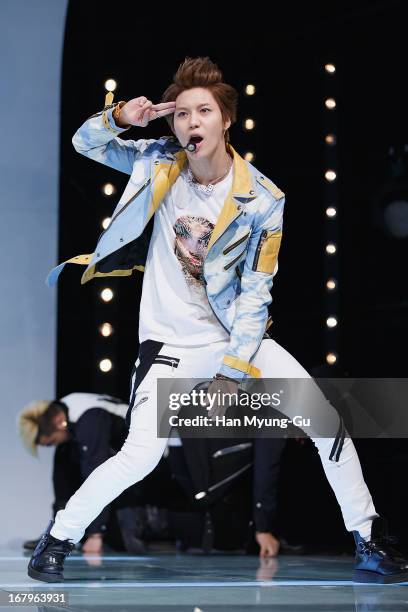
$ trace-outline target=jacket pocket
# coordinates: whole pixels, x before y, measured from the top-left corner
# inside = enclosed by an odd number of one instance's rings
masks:
[[[227,254],[236,247],[245,241],[249,237],[251,232],[249,232],[243,236],[235,242],[233,244],[229,245],[223,250],[223,254],[225,255]]]
[[[246,246],[245,248],[241,253],[225,266],[224,265],[224,270],[227,270],[237,263],[244,254],[246,250]]]
[[[120,208],[116,214],[114,213],[108,226],[99,236],[97,241],[97,245],[98,245],[102,237],[108,230],[119,215],[139,196],[150,183],[150,177],[145,183],[141,185],[137,192]]]
[[[259,239],[255,254],[252,270],[271,274],[274,271],[278,256],[282,237],[282,231],[275,232],[263,230]]]
[[[162,364],[171,367],[171,372],[173,372],[175,367],[176,368],[177,368],[179,364],[180,360],[180,358],[179,358],[158,354],[154,360],[152,365],[157,364]]]
[[[140,187],[134,195],[130,197],[128,201],[124,204],[112,218],[110,223],[108,227],[108,229],[111,225],[122,212],[141,194],[147,187],[150,183],[150,176]]]

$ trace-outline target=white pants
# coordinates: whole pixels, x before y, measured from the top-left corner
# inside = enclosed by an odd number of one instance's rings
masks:
[[[86,527],[97,517],[104,507],[116,498],[128,487],[141,480],[156,467],[167,445],[167,439],[157,438],[156,379],[161,377],[194,378],[211,378],[218,371],[227,345],[225,340],[198,347],[183,347],[164,344],[158,354],[179,359],[177,368],[165,363],[154,363],[137,389],[132,411],[129,433],[123,446],[119,452],[95,469],[68,502],[66,508],[57,512],[51,535],[61,540],[69,539],[76,543],[83,537]],[[346,437],[338,462],[329,460],[334,438],[311,438],[318,450],[326,476],[340,506],[347,531],[357,530],[364,539],[370,537],[372,520],[377,516],[370,493],[364,481],[359,460],[352,440]],[[287,351],[272,339],[264,339],[252,361],[253,365],[260,368],[263,378],[309,378],[309,374]]]

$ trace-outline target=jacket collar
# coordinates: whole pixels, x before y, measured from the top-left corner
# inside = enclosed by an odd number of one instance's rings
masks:
[[[208,247],[208,253],[213,244],[225,231],[235,218],[241,214],[242,203],[249,202],[257,196],[256,183],[247,163],[235,150],[229,143],[228,148],[233,158],[233,181],[231,189],[227,196],[213,231]],[[152,200],[147,222],[156,211],[163,199],[178,177],[187,159],[187,154],[183,149],[175,152],[166,151],[166,160],[153,160],[151,173],[152,185]]]
[[[228,147],[233,157],[233,162],[234,166],[233,171],[233,177],[232,194],[234,197],[243,198],[251,200],[257,196],[256,183],[249,169],[249,165],[237,152],[229,143]]]
[[[254,179],[250,171],[247,163],[234,149],[231,145],[227,145],[233,157],[233,181],[231,189],[227,196],[211,236],[208,246],[207,255],[215,242],[226,230],[229,225],[242,213],[242,204],[250,201],[256,197],[257,193]]]

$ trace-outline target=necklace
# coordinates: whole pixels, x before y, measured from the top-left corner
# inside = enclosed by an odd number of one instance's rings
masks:
[[[188,166],[187,174],[187,178],[188,182],[194,186],[198,190],[206,194],[206,195],[210,195],[213,190],[215,185],[228,175],[231,169],[233,161],[230,157],[229,159],[230,161],[229,166],[226,172],[206,185],[199,183],[191,170],[190,166]]]

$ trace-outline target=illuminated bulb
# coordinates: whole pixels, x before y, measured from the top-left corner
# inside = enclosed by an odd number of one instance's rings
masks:
[[[336,363],[337,359],[337,355],[334,353],[328,353],[326,356],[326,360],[329,365],[333,365]]]
[[[326,215],[331,218],[336,216],[337,212],[335,208],[333,207],[328,207],[326,210]]]
[[[110,196],[115,193],[116,189],[114,185],[110,183],[106,183],[103,187],[102,189],[104,194],[108,196]]]
[[[99,366],[99,367],[102,372],[108,372],[112,369],[112,365],[113,365],[110,359],[104,359],[100,361]]]
[[[330,145],[334,145],[336,142],[336,136],[333,134],[328,134],[327,136],[326,134],[325,140],[326,144]]]
[[[326,252],[329,254],[335,254],[337,249],[335,244],[333,243],[328,243],[326,247]]]
[[[328,317],[326,321],[327,327],[332,328],[336,327],[337,325],[337,319],[334,317]]]
[[[108,302],[112,300],[114,296],[114,294],[112,290],[108,288],[107,288],[103,290],[102,291],[100,295],[100,296],[103,301]]]
[[[326,288],[331,291],[335,289],[337,285],[336,281],[333,279],[329,279],[326,284]]]
[[[107,79],[105,82],[104,86],[107,91],[113,91],[115,90],[117,86],[117,82],[113,79]]]
[[[331,110],[335,108],[336,106],[336,102],[333,98],[329,98],[325,100],[325,106],[329,109]]]
[[[325,173],[325,177],[327,181],[332,182],[336,180],[337,176],[335,171],[331,170],[327,170]]]
[[[102,336],[107,337],[111,336],[113,333],[113,328],[111,324],[109,323],[104,323],[100,326],[99,330]]]
[[[331,74],[335,73],[336,69],[334,65],[330,63],[329,63],[325,65],[325,68],[326,72]]]
[[[245,93],[249,96],[254,95],[256,90],[255,86],[253,84],[249,84],[246,86]]]
[[[110,223],[111,219],[111,218],[107,217],[109,218],[105,218],[102,222],[102,225],[103,229],[107,229]]]
[[[255,124],[254,120],[252,119],[246,119],[244,125],[246,130],[252,130],[254,128]]]
[[[246,161],[251,162],[254,160],[254,154],[251,152],[247,152],[246,154],[245,152],[244,158]]]

